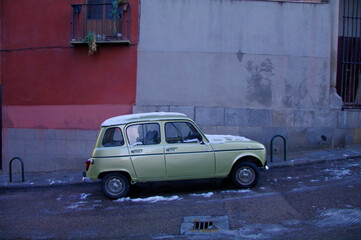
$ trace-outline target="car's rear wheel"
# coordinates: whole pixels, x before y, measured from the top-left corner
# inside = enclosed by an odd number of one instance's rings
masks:
[[[115,199],[123,197],[127,195],[129,191],[130,187],[130,184],[128,179],[124,174],[118,173],[109,173],[102,179],[102,183],[101,183],[103,194],[107,197],[111,199]]]
[[[240,188],[251,188],[255,186],[258,182],[259,178],[259,171],[256,165],[250,162],[241,162],[236,165],[232,170],[231,175],[232,180],[235,185]]]

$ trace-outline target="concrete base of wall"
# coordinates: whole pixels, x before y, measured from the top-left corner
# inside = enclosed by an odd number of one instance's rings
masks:
[[[67,170],[75,170],[80,172],[84,171],[84,161],[89,158],[94,147],[98,132],[97,130],[68,130],[46,129],[31,129],[9,128],[3,128],[3,153],[2,169],[4,173],[8,172],[9,162],[13,157],[20,157],[24,163],[24,172],[31,172],[58,171]],[[19,172],[21,168],[18,161],[14,161],[12,166],[13,172]]]
[[[267,109],[255,109],[212,107],[168,106],[140,106],[138,105],[133,107],[133,113],[157,111],[172,112],[180,112],[185,114],[195,120],[205,133],[212,134],[221,134],[240,135],[261,142],[270,150],[270,142],[273,136],[280,134],[286,138],[288,151],[299,151],[301,150],[344,147],[345,145],[361,143],[361,111],[339,110],[335,109],[327,110],[314,110],[292,109],[287,110]],[[274,140],[274,151],[277,152],[283,151],[283,141],[278,138]]]

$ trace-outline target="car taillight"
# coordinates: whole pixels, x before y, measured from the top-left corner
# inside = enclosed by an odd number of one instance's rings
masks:
[[[93,162],[91,159],[87,159],[89,160],[86,160],[85,165],[86,171],[88,171],[90,164],[94,163]]]

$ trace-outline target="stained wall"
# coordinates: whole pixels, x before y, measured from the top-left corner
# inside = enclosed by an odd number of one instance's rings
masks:
[[[27,171],[74,169],[82,170],[84,161],[89,157],[96,138],[94,131],[98,130],[101,123],[107,118],[132,112],[132,107],[135,102],[136,86],[137,52],[139,29],[139,0],[130,0],[130,44],[98,44],[98,50],[95,54],[88,56],[88,46],[84,44],[75,46],[71,44],[71,0],[1,0],[1,77],[3,89],[2,99],[3,155],[3,169],[7,168],[8,161],[15,156],[23,158]]]

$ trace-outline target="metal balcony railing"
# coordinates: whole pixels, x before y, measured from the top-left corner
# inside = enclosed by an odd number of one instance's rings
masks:
[[[79,4],[71,4],[71,44],[82,44],[86,42],[87,36],[92,35],[95,39],[97,43],[130,43],[129,34],[129,16],[130,6],[128,2],[119,2],[115,0],[106,0],[102,1],[92,0],[88,0],[87,3]]]

